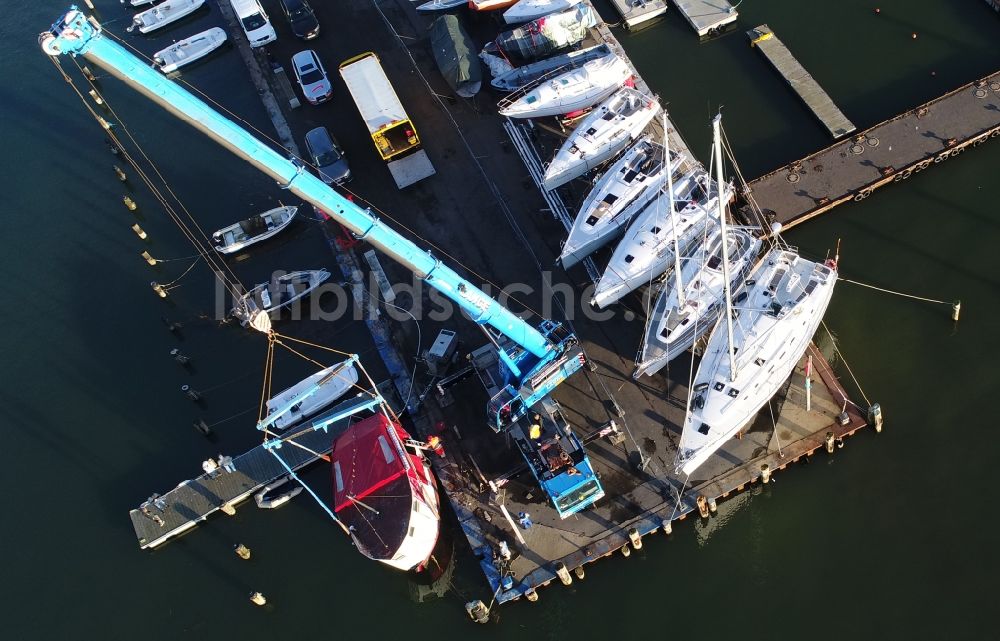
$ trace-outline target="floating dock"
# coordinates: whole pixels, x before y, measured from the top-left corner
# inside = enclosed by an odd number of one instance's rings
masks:
[[[626,28],[631,29],[639,25],[645,24],[650,22],[666,13],[668,6],[665,0],[612,0],[612,3],[622,18],[622,22]]]
[[[828,130],[835,140],[855,131],[856,128],[840,110],[829,96],[816,81],[797,60],[783,43],[766,24],[747,31],[752,47],[759,49],[789,85]]]
[[[751,200],[771,219],[788,228],[821,214],[844,202],[863,200],[884,185],[909,179],[911,175],[964,153],[966,149],[983,144],[989,139],[1000,137],[1000,70],[984,78],[969,83],[936,99],[874,126],[848,139],[769,173],[751,182],[742,196],[742,221],[751,221]]]
[[[738,14],[734,7],[724,0],[675,0],[674,4],[694,29],[700,37],[714,36],[724,31],[730,25],[736,22]]]

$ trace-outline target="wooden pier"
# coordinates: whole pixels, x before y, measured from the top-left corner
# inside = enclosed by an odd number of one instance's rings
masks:
[[[640,25],[647,24],[666,13],[668,6],[665,0],[646,0],[642,2],[637,2],[634,0],[612,0],[612,3],[622,18],[622,22],[626,28],[631,29]]]
[[[718,35],[738,19],[738,13],[730,3],[723,0],[674,0],[675,5],[701,38]]]
[[[771,219],[788,228],[823,213],[844,202],[863,200],[885,184],[907,180],[913,174],[962,154],[968,149],[1000,136],[1000,70],[984,78],[969,83],[936,99],[881,123],[834,145],[769,173],[751,182],[742,196],[741,218],[747,221],[754,219],[750,214],[751,200]]]
[[[747,31],[752,47],[759,49],[813,113],[828,130],[835,140],[855,131],[855,127],[840,110],[829,96],[791,53],[784,44],[766,24]]]

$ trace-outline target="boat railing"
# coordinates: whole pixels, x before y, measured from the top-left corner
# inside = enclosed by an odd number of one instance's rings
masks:
[[[571,62],[550,70],[529,83],[511,93],[498,101],[497,106],[499,111],[503,111],[535,89],[558,76],[579,67],[579,65],[575,66]]]

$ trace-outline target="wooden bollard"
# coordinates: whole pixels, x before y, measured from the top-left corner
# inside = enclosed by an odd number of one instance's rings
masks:
[[[81,70],[83,74],[88,80],[92,82],[96,81],[96,77],[92,72],[87,66],[83,66]]]
[[[142,257],[150,266],[154,266],[159,262],[155,258],[150,255],[148,251],[144,251],[140,253]]]
[[[642,539],[638,529],[634,527],[628,530],[628,536],[633,548],[636,550],[640,550],[642,547]]]
[[[869,408],[868,415],[868,421],[874,428],[877,433],[881,433],[883,424],[883,418],[881,409],[879,403],[875,403]]]
[[[137,208],[137,204],[130,196],[126,195],[121,199],[125,205],[130,211],[135,211]]]
[[[131,228],[136,234],[139,238],[143,240],[147,239],[148,235],[138,224],[134,224]]]
[[[222,512],[229,516],[236,516],[236,508],[230,503],[226,502],[221,505],[220,508]]]
[[[835,433],[831,431],[826,433],[824,442],[827,453],[832,454],[835,448]]]
[[[701,518],[708,518],[710,514],[708,507],[707,500],[704,495],[699,495],[696,500],[697,507]]]
[[[665,534],[669,536],[672,532],[672,525],[671,521],[664,519],[662,522],[662,528]]]
[[[251,557],[251,552],[249,548],[243,544],[240,543],[234,546],[234,551],[241,559],[245,560],[249,560]]]
[[[101,105],[105,104],[103,100],[96,90],[92,89],[88,92],[97,105]]]
[[[118,178],[122,182],[126,182],[128,178],[127,175],[123,169],[117,165],[112,166]]]
[[[627,543],[620,548],[621,555],[626,558],[630,557],[631,553],[631,549]]]
[[[477,623],[484,624],[489,622],[489,611],[485,604],[480,600],[476,600],[465,603],[465,608],[471,619]]]
[[[571,585],[573,580],[571,575],[566,566],[562,561],[555,562],[555,570],[556,574],[562,583],[567,586]]]
[[[762,464],[760,468],[761,476],[762,483],[766,484],[769,483],[771,476],[771,470],[767,464]]]
[[[261,606],[266,605],[267,601],[265,596],[259,591],[255,591],[250,594],[250,601],[256,605]]]
[[[717,502],[715,498],[708,498],[708,505],[710,513],[714,514],[717,513]]]
[[[164,286],[153,280],[150,284],[151,287],[157,295],[161,298],[167,298],[167,291]]]
[[[585,571],[583,565],[574,568],[574,574],[577,579],[581,580],[585,579]]]
[[[535,588],[531,587],[532,588],[528,588],[524,591],[524,595],[529,602],[538,602],[539,596]]]
[[[958,300],[953,303],[952,309],[952,313],[951,317],[953,321],[957,323],[959,321],[961,309],[961,302],[962,301]]]

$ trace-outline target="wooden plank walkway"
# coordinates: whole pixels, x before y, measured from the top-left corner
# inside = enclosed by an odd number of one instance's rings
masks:
[[[856,130],[856,128],[839,109],[829,96],[791,53],[781,40],[777,37],[767,25],[762,25],[746,32],[753,45],[760,50],[825,127],[829,130],[834,139],[838,139]]]
[[[700,37],[713,36],[724,30],[726,26],[736,22],[738,14],[729,2],[722,0],[674,0],[674,3]]]
[[[966,149],[983,144],[989,139],[1000,137],[1000,70],[984,78],[972,82],[918,107],[876,125],[854,136],[753,180],[741,195],[742,204],[736,211],[744,221],[752,220],[750,198],[771,219],[788,228],[821,214],[844,202],[864,200],[878,187],[908,179],[911,175],[964,153]]]
[[[645,0],[641,2],[637,2],[634,0],[612,0],[612,3],[622,18],[622,21],[626,28],[630,29],[639,25],[650,22],[666,13],[668,6],[665,0]]]

